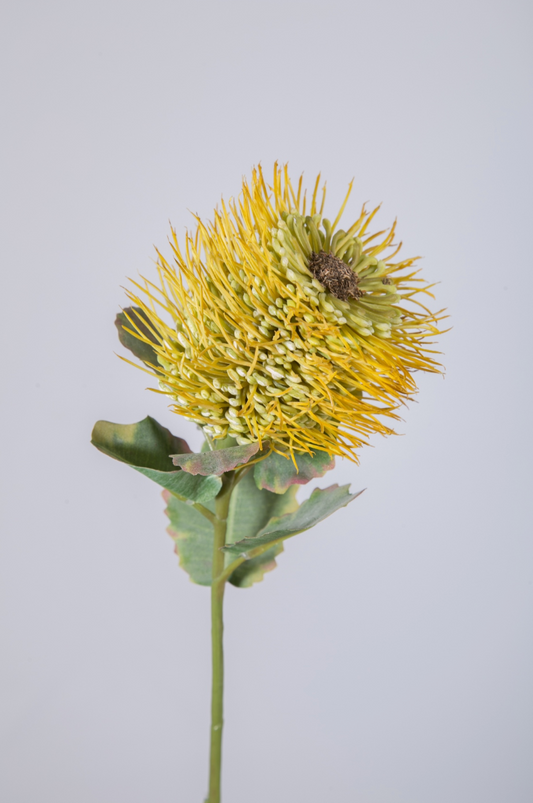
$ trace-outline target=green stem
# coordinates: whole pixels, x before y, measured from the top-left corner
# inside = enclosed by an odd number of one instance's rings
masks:
[[[224,569],[225,556],[221,549],[225,544],[227,519],[231,495],[234,485],[234,475],[224,478],[224,484],[215,502],[214,538],[211,597],[212,635],[212,690],[210,748],[209,793],[206,803],[220,803],[223,717],[223,602],[226,578],[218,579]]]

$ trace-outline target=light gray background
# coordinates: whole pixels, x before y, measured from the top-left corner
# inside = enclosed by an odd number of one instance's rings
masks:
[[[206,790],[209,675],[209,595],[178,569],[157,488],[140,475],[104,457],[88,444],[95,419],[132,423],[150,413],[198,446],[198,433],[168,411],[164,400],[145,391],[146,377],[118,360],[114,323],[126,276],[153,275],[153,243],[165,248],[169,219],[182,233],[193,210],[208,216],[220,196],[238,193],[241,178],[257,162],[289,161],[293,175],[323,171],[329,186],[328,210],[335,209],[351,176],[356,177],[350,215],[366,200],[384,203],[380,221],[387,226],[397,214],[406,254],[422,253],[426,277],[438,281],[438,305],[449,307],[453,330],[442,339],[447,378],[421,376],[419,400],[406,414],[401,437],[377,440],[362,453],[359,468],[344,462],[327,479],[369,489],[352,507],[288,544],[278,569],[250,591],[230,589],[227,598],[227,719],[224,779],[225,803],[529,803],[533,798],[532,728],[531,363],[531,8],[527,2],[163,2],[23,2],[2,4],[2,207],[2,690],[0,799],[6,803],[201,803]]]

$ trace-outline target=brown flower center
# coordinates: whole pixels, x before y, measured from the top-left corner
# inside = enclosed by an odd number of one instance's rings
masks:
[[[309,263],[309,268],[315,277],[332,295],[341,300],[346,301],[350,298],[358,298],[363,295],[363,291],[359,289],[359,279],[356,273],[344,262],[333,254],[322,251],[318,253],[312,252]]]

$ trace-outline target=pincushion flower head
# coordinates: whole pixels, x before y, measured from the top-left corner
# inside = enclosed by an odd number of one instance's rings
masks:
[[[324,216],[326,194],[318,176],[309,198],[302,190],[302,177],[294,188],[286,169],[275,164],[272,185],[268,186],[260,166],[253,170],[251,181],[243,181],[241,198],[219,205],[210,223],[198,219],[195,233],[187,233],[183,249],[172,230],[173,263],[158,252],[159,286],[147,281],[128,294],[144,313],[146,325],[129,315],[130,332],[155,348],[160,391],[170,396],[175,411],[199,424],[210,441],[232,437],[240,444],[269,441],[275,451],[290,454],[317,449],[354,458],[356,450],[372,432],[387,434],[393,431],[387,421],[397,418],[397,408],[417,390],[412,371],[440,371],[430,346],[439,319],[419,299],[430,292],[413,267],[415,257],[396,261],[400,245],[394,245],[395,223],[389,230],[372,233],[370,227],[379,208],[368,212],[364,206],[359,217],[344,228],[338,226],[353,185],[332,222]]]

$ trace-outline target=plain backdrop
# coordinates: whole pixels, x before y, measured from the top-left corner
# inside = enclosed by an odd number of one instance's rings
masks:
[[[328,182],[328,211],[336,208],[352,176],[356,179],[347,219],[366,201],[383,204],[379,222],[385,227],[397,217],[405,254],[422,254],[424,275],[436,283],[437,306],[449,308],[451,331],[440,339],[447,377],[421,376],[417,403],[406,410],[398,438],[375,439],[356,466],[342,461],[319,485],[342,481],[367,490],[351,507],[288,543],[276,571],[250,590],[228,589],[226,610],[227,675],[224,803],[530,803],[533,799],[531,437],[532,6],[519,0],[237,2],[4,0],[1,10],[2,368],[1,751],[0,800],[12,803],[202,803],[206,790],[210,674],[208,589],[192,585],[175,558],[157,486],[89,446],[90,430],[98,418],[131,424],[149,413],[199,448],[199,432],[168,411],[165,399],[146,391],[147,377],[119,360],[114,321],[128,276],[153,275],[154,244],[167,251],[170,220],[181,237],[194,211],[208,217],[219,198],[238,194],[242,177],[260,160],[268,173],[277,158],[310,183],[320,169]]]

